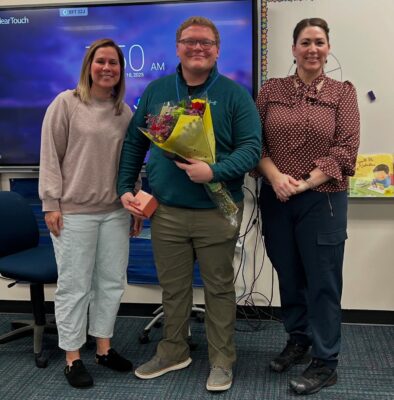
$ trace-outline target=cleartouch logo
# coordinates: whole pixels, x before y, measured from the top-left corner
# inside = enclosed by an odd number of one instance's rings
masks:
[[[0,16],[0,25],[6,25],[23,24],[27,24],[30,22],[28,17],[24,16],[25,17],[17,17],[1,18]]]

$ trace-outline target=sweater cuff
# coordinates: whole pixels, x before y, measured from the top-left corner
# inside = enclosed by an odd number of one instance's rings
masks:
[[[211,181],[209,182],[219,182],[220,180],[218,168],[216,165],[217,164],[209,164],[210,167],[213,173],[213,177]]]
[[[43,212],[58,211],[60,211],[60,207],[59,200],[53,199],[49,200],[43,200],[42,202],[42,206]]]

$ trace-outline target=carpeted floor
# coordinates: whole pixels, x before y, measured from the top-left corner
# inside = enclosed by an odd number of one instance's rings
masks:
[[[64,356],[57,346],[57,339],[55,335],[45,335],[45,351],[49,357],[49,366],[45,369],[35,368],[32,352],[32,338],[28,337],[0,345],[0,400],[43,400],[66,399],[124,400],[128,399],[145,400],[191,400],[218,399],[246,400],[250,399],[273,400],[300,399],[288,389],[288,380],[302,371],[303,366],[299,366],[282,375],[268,371],[268,361],[282,349],[286,338],[280,323],[269,321],[263,322],[259,331],[247,332],[250,328],[246,321],[238,321],[236,338],[238,358],[234,371],[235,376],[232,388],[226,392],[213,394],[206,391],[205,384],[209,370],[204,325],[196,321],[192,321],[193,342],[198,345],[191,355],[194,362],[185,370],[169,373],[153,380],[140,380],[130,373],[124,374],[114,372],[94,363],[94,348],[84,348],[82,354],[85,364],[95,379],[95,387],[87,389],[74,389],[68,385],[63,374]],[[394,326],[343,325],[342,348],[340,363],[338,369],[339,383],[307,398],[318,400],[394,400]],[[161,328],[153,328],[150,336],[152,341],[147,344],[140,344],[138,338],[148,320],[143,318],[118,317],[116,327],[116,335],[112,343],[115,349],[133,361],[137,366],[147,360],[154,354],[156,345],[161,335]],[[0,317],[0,334],[9,331],[9,322],[17,316],[3,313]]]

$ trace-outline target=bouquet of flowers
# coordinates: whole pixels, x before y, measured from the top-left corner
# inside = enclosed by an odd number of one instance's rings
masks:
[[[209,164],[215,163],[215,139],[209,102],[205,99],[194,99],[190,100],[183,100],[178,103],[167,102],[162,105],[159,113],[154,115],[150,114],[146,116],[147,124],[147,128],[139,127],[140,131],[152,141],[156,145],[165,151],[182,158],[191,158],[203,161]],[[229,222],[234,226],[238,226],[237,215],[238,209],[224,183],[208,183],[204,184],[208,194],[217,207]]]

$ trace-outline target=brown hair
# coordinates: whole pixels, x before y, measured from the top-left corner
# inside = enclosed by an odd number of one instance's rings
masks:
[[[376,166],[373,170],[374,174],[376,172],[383,171],[387,174],[389,174],[390,171],[388,165],[384,164],[380,164]]]
[[[117,44],[111,39],[99,39],[92,43],[87,51],[83,60],[78,84],[74,92],[81,100],[82,102],[87,103],[91,100],[91,94],[90,89],[92,84],[92,80],[90,72],[91,70],[91,65],[95,54],[98,49],[104,47],[111,47],[115,49],[119,57],[120,69],[120,79],[113,89],[113,93],[115,104],[114,106],[116,115],[120,115],[123,108],[123,100],[125,93],[125,63],[123,53]]]
[[[320,18],[308,18],[300,21],[299,21],[294,29],[293,34],[293,44],[295,45],[300,34],[305,28],[310,26],[322,28],[321,29],[325,32],[327,40],[328,44],[329,42],[329,28],[327,23],[324,19]]]
[[[177,43],[180,40],[182,32],[187,28],[193,25],[205,26],[206,27],[210,28],[213,32],[215,37],[216,45],[219,49],[220,43],[220,36],[218,30],[213,22],[207,18],[198,16],[194,16],[190,17],[182,23],[179,27],[176,32],[176,39]]]

